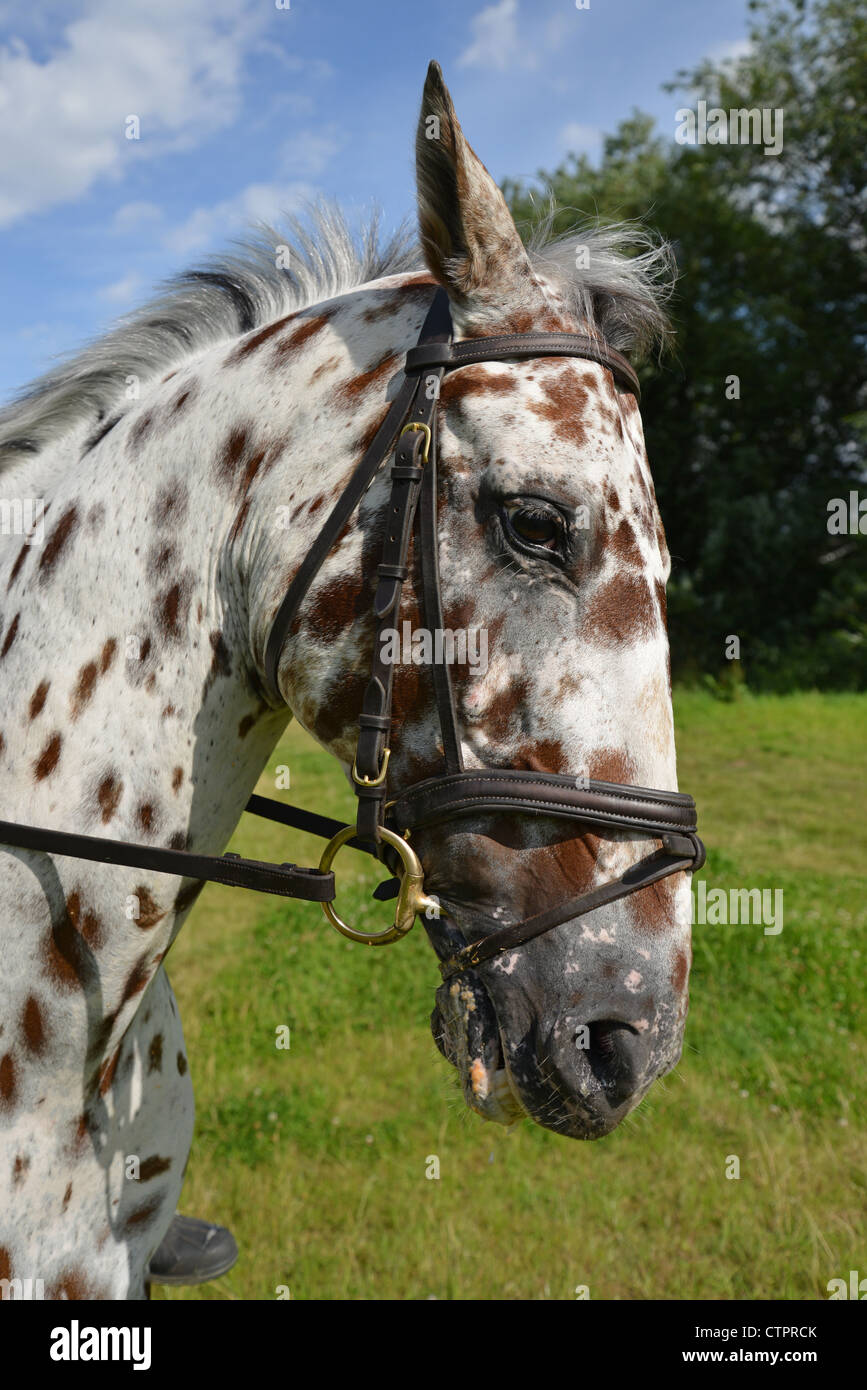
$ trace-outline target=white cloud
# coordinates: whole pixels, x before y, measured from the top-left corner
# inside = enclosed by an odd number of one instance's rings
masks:
[[[573,121],[560,130],[558,137],[559,146],[565,152],[594,156],[601,152],[604,136],[604,132],[598,127]]]
[[[120,178],[130,161],[189,146],[231,122],[238,112],[244,61],[268,17],[267,8],[246,0],[148,0],[147,5],[117,4],[117,0],[85,0],[76,16],[51,38],[48,56],[35,59],[22,39],[13,36],[0,51],[0,225],[82,195],[100,178]],[[126,140],[123,126],[130,114],[140,118],[141,140]]]
[[[718,64],[736,61],[744,57],[751,52],[751,42],[747,37],[733,40],[722,41],[709,47],[706,52],[705,57]]]
[[[117,232],[124,233],[137,230],[148,223],[154,223],[161,220],[163,216],[162,210],[158,205],[145,200],[128,202],[121,206],[116,212],[112,222],[112,230]]]
[[[335,126],[331,125],[321,131],[303,130],[294,135],[281,146],[278,157],[281,170],[287,175],[297,177],[307,177],[319,175],[342,146],[342,141],[337,134]]]
[[[257,183],[249,185],[234,197],[212,206],[198,208],[179,226],[170,231],[163,239],[163,245],[176,254],[183,255],[226,241],[231,234],[246,231],[252,222],[279,223],[282,214],[299,211],[306,200],[314,199],[317,191],[314,186],[304,182],[286,183]]]
[[[126,276],[115,282],[104,287],[98,292],[99,298],[114,304],[127,304],[137,295],[142,284],[141,277],[135,272],[130,272]]]
[[[457,59],[458,66],[474,66],[506,71],[516,67],[535,67],[536,61],[535,56],[519,38],[517,24],[518,0],[500,0],[476,15],[471,22],[473,40]]]

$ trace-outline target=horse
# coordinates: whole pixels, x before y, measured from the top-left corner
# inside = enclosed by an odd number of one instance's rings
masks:
[[[513,768],[519,777],[677,789],[665,599],[670,563],[644,444],[634,374],[618,353],[640,355],[665,337],[666,249],[607,227],[523,244],[500,190],[465,138],[438,65],[428,68],[416,141],[419,246],[402,230],[381,248],[374,224],[359,243],[335,206],[321,204],[285,238],[263,229],[229,257],[175,278],[160,296],[37,381],[0,414],[2,494],[30,512],[26,535],[0,537],[1,818],[188,854],[222,852],[286,723],[295,717],[352,779],[374,635],[377,561],[391,495],[386,469],[378,470],[311,580],[267,674],[266,647],[286,592],[405,381],[404,363],[437,297],[446,296],[456,342],[575,334],[608,350],[475,360],[443,375],[434,403],[439,461],[434,547],[446,634],[486,634],[486,661],[454,661],[449,672],[462,767],[474,772]],[[2,977],[0,1015],[0,1279],[42,1279],[47,1299],[144,1299],[148,1265],[175,1213],[193,1133],[194,1104],[181,1022],[163,962],[202,886],[199,879],[0,844]],[[505,1125],[524,1117],[573,1139],[607,1135],[681,1057],[691,955],[687,867],[567,919],[521,946],[449,972],[436,992],[431,1028],[474,1113]],[[468,815],[434,819],[411,834],[430,905],[423,925],[441,963],[476,935],[546,912],[641,862],[648,833],[470,804]],[[435,774],[444,745],[426,670],[406,657],[395,660],[387,787],[406,788]],[[393,627],[423,628],[420,577],[409,565]],[[409,472],[419,471],[425,438],[413,435]]]

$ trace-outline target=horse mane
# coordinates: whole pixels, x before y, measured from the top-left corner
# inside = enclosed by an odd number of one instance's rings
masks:
[[[382,277],[421,270],[424,262],[413,232],[406,222],[382,245],[377,210],[354,236],[339,205],[323,199],[308,208],[305,221],[289,217],[281,231],[260,222],[246,238],[232,242],[234,250],[208,259],[202,267],[186,270],[166,280],[157,295],[119,320],[107,333],[60,359],[60,363],[25,387],[0,412],[0,469],[37,453],[77,426],[97,426],[122,406],[129,377],[143,385],[191,355],[255,329],[289,313],[338,296]],[[673,284],[670,248],[631,224],[589,225],[560,237],[553,237],[554,203],[526,243],[533,266],[555,283],[576,316],[620,351],[642,354],[655,344],[664,345],[668,330],[664,304]],[[576,268],[576,247],[586,246],[588,269]]]

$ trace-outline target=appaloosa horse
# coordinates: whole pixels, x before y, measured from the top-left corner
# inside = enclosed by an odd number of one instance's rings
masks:
[[[268,681],[266,645],[287,588],[402,386],[405,360],[442,286],[456,342],[509,335],[590,335],[600,354],[504,356],[446,371],[436,404],[440,512],[434,530],[445,629],[487,634],[488,662],[451,668],[455,725],[464,769],[515,769],[536,776],[676,789],[664,591],[670,563],[649,473],[631,368],[610,365],[665,331],[653,253],[628,259],[610,232],[584,235],[590,268],[576,268],[576,238],[525,250],[499,190],[464,138],[438,67],[430,66],[416,144],[422,259],[402,241],[357,251],[336,213],[320,213],[312,241],[296,230],[286,271],[279,237],[210,272],[190,272],[148,308],[35,384],[0,417],[0,484],[5,505],[45,498],[44,533],[0,541],[0,819],[166,849],[220,853],[291,714],[345,767],[352,769],[375,632],[372,603],[391,481],[382,468],[310,583]],[[193,879],[0,845],[0,1278],[42,1279],[47,1298],[143,1298],[147,1263],[174,1215],[193,1131],[193,1098],[178,1011],[162,963],[200,887]],[[456,974],[439,987],[433,1031],[477,1113],[507,1123],[522,1115],[577,1139],[610,1131],[680,1056],[690,960],[688,875],[681,870]],[[444,916],[424,922],[441,960],[465,940],[548,911],[639,863],[648,849],[648,829],[614,829],[473,806],[470,816],[433,818],[411,838]],[[427,671],[411,663],[396,665],[388,786],[402,789],[438,773],[443,744]],[[399,620],[421,628],[419,580],[410,565]],[[409,483],[421,469],[422,438],[405,464]]]

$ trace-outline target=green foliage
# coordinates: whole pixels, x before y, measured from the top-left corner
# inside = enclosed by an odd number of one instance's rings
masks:
[[[671,132],[656,134],[651,118],[636,112],[606,141],[599,169],[574,156],[540,179],[556,199],[555,230],[568,231],[590,214],[603,220],[646,219],[673,244],[680,278],[671,306],[676,334],[676,360],[644,368],[643,416],[659,501],[674,558],[669,609],[674,672],[682,677],[718,672],[727,635],[739,635],[746,678],[753,688],[863,688],[867,682],[867,538],[829,536],[827,503],[863,483],[866,429],[863,396],[867,310],[864,150],[867,146],[867,11],[855,0],[823,0],[815,4],[773,0],[756,5],[751,51],[734,64],[705,63],[676,77]],[[678,145],[672,141],[677,107],[694,108],[699,98],[724,109],[779,108],[784,111],[784,149],[776,158],[754,144]],[[507,182],[505,190],[520,227],[533,227],[545,207],[538,191]],[[741,399],[726,399],[727,380],[738,377]]]

